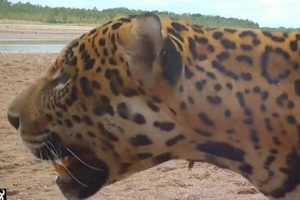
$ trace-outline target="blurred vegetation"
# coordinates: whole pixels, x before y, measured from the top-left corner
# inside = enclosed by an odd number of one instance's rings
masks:
[[[91,9],[81,9],[58,7],[60,8],[52,8],[47,6],[33,5],[29,3],[12,3],[6,0],[0,0],[0,19],[24,20],[37,21],[48,23],[65,23],[84,24],[100,24],[108,20],[117,16],[124,15],[135,15],[145,13],[145,11],[137,10],[132,10],[125,8],[121,8],[107,9],[99,11],[97,8]],[[182,18],[187,19],[187,20],[199,25],[211,27],[229,27],[252,28],[259,28],[258,23],[253,22],[249,20],[245,20],[233,18],[226,18],[218,16],[207,16],[199,14],[188,14],[188,13],[179,15],[171,12],[166,12],[152,11],[152,13],[164,16],[168,16],[175,19]],[[280,28],[280,30],[289,31],[293,29],[291,29]],[[271,29],[274,30],[279,30],[277,29]]]

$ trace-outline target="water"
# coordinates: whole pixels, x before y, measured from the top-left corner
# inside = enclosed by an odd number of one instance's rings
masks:
[[[0,53],[58,53],[64,48],[66,44],[60,44],[62,43],[56,44],[51,43],[51,44],[44,43],[42,44],[0,44]]]
[[[67,43],[79,36],[79,34],[60,34],[54,33],[56,34],[40,33],[14,33],[0,32],[0,53],[58,53],[65,47]]]

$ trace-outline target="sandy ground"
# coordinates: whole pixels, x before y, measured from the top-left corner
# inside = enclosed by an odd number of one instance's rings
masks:
[[[10,127],[6,119],[6,111],[9,104],[15,95],[36,79],[41,72],[53,62],[56,56],[55,54],[0,54],[0,188],[7,188],[8,192],[9,200],[18,199],[26,200],[35,199],[45,200],[46,199],[57,200],[64,198],[54,183],[54,178],[56,174],[49,163],[42,162],[33,157],[24,146],[12,127]],[[196,163],[194,167],[189,171],[186,161],[171,161],[161,165],[134,175],[127,179],[108,186],[90,199],[115,200],[213,200],[266,200],[266,198],[255,189],[250,183],[240,176],[229,171],[204,163]]]

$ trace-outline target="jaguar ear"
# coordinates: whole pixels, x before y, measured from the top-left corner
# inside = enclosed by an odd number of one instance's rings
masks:
[[[167,35],[167,33],[162,26],[160,19],[157,15],[148,14],[137,17],[130,23],[121,27],[122,29],[118,36],[121,52],[124,53],[125,58],[129,65],[129,69],[136,79],[146,87],[154,89],[159,85],[161,87],[166,85],[167,87],[173,87],[177,84],[182,72],[182,67],[183,63],[181,54],[177,49],[175,45]]]
[[[147,14],[138,16],[131,21],[133,22],[123,26],[121,31],[118,36],[118,41],[122,50],[121,50],[124,54],[125,58],[129,65],[129,69],[136,79],[137,78],[140,82],[142,79],[143,85],[151,87],[155,84],[156,73],[154,68],[155,64],[159,57],[164,41],[162,29],[161,22],[158,16],[150,14]]]
[[[151,14],[145,14],[136,17],[130,25],[132,26],[129,29],[125,27],[124,31],[130,31],[124,34],[119,35],[119,43],[125,48],[124,50],[129,54],[131,58],[140,62],[144,62],[146,64],[151,65],[159,54],[163,40],[161,29],[161,23],[159,17],[155,15]]]

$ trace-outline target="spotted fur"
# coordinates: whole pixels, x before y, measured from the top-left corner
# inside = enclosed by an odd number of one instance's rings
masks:
[[[108,166],[109,172],[105,184],[119,180],[129,175],[172,159],[182,159],[209,162],[236,172],[247,178],[266,196],[276,199],[300,199],[300,117],[299,113],[300,83],[299,67],[300,63],[300,33],[293,32],[287,33],[237,29],[212,29],[150,15],[118,18],[92,30],[72,42],[64,49],[46,75],[40,79],[16,98],[9,109],[9,120],[20,129],[22,139],[28,144],[35,142],[43,135],[55,135],[55,140],[67,145],[87,148]]]

